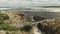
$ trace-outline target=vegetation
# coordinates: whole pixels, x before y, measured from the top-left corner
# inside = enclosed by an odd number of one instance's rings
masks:
[[[20,27],[11,26],[7,24],[0,24],[0,30],[4,30],[13,31],[17,30],[24,31],[28,32],[29,31],[33,28],[32,27],[31,25],[26,25],[22,27],[18,28]]]
[[[40,23],[37,24],[38,29],[40,29],[43,33],[45,29],[45,26],[44,26]]]
[[[46,18],[44,17],[35,15],[33,18],[36,22],[37,21],[44,20]]]
[[[60,34],[60,20],[56,20],[54,21],[46,21],[42,23],[37,24],[38,29],[42,31],[43,32],[45,32],[45,34]]]
[[[9,18],[10,17],[6,14],[4,14],[0,12],[0,30],[14,30],[18,29],[14,26],[11,26],[7,24],[4,23],[4,20],[8,20]]]
[[[30,16],[26,16],[25,21],[27,22],[31,22],[32,20]]]
[[[10,31],[19,30],[19,27],[11,26],[8,24],[6,24],[5,25],[4,20],[8,20],[9,18],[10,17],[6,14],[0,13],[0,30],[9,30]],[[26,31],[30,31],[32,28],[32,26],[28,25],[24,25],[26,26],[20,27],[20,30]],[[24,16],[24,14],[23,14],[19,14],[17,15]],[[28,20],[30,20],[29,16],[27,19]]]
[[[6,30],[13,31],[18,29],[14,26],[12,26],[5,24],[0,24],[0,30]]]
[[[20,28],[21,31],[26,31],[27,32],[31,30],[32,28],[32,26],[30,25],[26,25]]]
[[[8,20],[9,18],[10,17],[6,14],[2,15],[2,16],[4,20]]]
[[[3,24],[4,22],[4,20],[8,20],[9,18],[10,17],[6,14],[0,13],[0,24]]]

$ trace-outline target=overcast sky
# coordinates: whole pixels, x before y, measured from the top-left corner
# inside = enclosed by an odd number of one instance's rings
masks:
[[[3,7],[7,6],[9,7],[12,6],[22,7],[31,6],[43,6],[54,5],[55,6],[56,5],[60,6],[60,0],[0,0],[0,7],[1,7],[5,6]]]

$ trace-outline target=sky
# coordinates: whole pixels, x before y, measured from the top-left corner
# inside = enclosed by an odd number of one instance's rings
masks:
[[[14,6],[18,7],[22,7],[33,6],[60,6],[60,0],[0,0],[0,7],[14,7]]]

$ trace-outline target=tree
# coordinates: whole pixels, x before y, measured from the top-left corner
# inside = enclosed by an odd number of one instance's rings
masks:
[[[35,15],[33,18],[36,22],[37,21],[44,20],[46,18],[44,17]]]

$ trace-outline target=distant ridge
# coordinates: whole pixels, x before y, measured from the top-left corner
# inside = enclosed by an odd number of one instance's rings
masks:
[[[60,6],[31,6],[34,7],[38,7],[49,8],[60,8]]]

